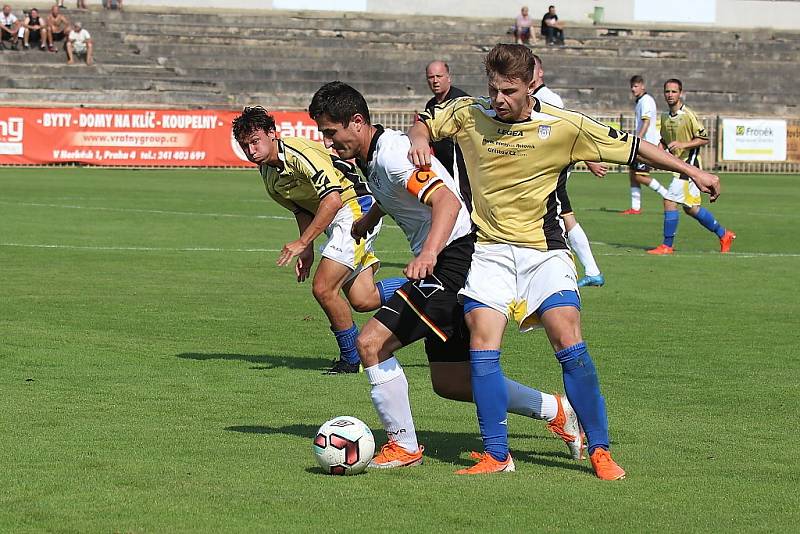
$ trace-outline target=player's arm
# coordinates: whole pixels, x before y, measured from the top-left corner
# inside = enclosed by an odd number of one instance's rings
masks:
[[[299,255],[295,266],[295,270],[298,282],[302,282],[308,278],[314,260],[313,241],[312,243],[303,250]],[[301,236],[312,223],[314,216],[310,213],[302,209],[298,209],[294,213]]]
[[[703,192],[708,193],[712,202],[716,200],[721,193],[721,184],[718,176],[704,171],[683,161],[669,152],[662,150],[659,147],[641,139],[638,149],[637,156],[647,164],[653,167],[682,174],[688,176],[697,186]]]
[[[356,241],[358,243],[368,235],[375,227],[385,214],[376,201],[371,207],[369,211],[361,217],[353,222],[351,229],[351,235]]]
[[[649,127],[650,122],[650,118],[646,116],[643,116],[641,120],[642,120],[642,124],[638,131],[636,132],[636,136],[642,138],[643,138]]]
[[[341,197],[337,191],[332,191],[323,198],[320,202],[317,212],[309,222],[304,216],[301,225],[301,219],[298,219],[298,225],[300,229],[300,238],[284,245],[277,261],[278,266],[285,266],[295,257],[299,256],[312,245],[315,239],[324,232],[327,227],[331,224],[336,214],[342,206]]]
[[[609,169],[608,165],[604,163],[598,162],[584,162],[591,173],[599,178],[603,178],[607,173]]]
[[[670,152],[674,152],[678,150],[686,149],[690,149],[707,145],[710,139],[698,137],[694,137],[691,141],[685,142],[676,141],[672,141],[667,147]]]
[[[431,205],[431,227],[419,255],[414,258],[404,269],[404,275],[410,279],[423,279],[433,272],[438,255],[446,245],[455,225],[461,205],[458,199],[448,187],[441,183],[436,189],[426,195],[426,204]]]
[[[430,167],[431,159],[431,151],[430,144],[432,139],[427,126],[423,122],[418,121],[410,128],[407,134],[411,143],[411,147],[408,154],[408,157],[412,164],[420,168],[426,169]]]

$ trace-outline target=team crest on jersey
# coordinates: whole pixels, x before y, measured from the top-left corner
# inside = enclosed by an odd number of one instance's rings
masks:
[[[551,126],[547,125],[540,125],[538,128],[538,135],[540,139],[545,140],[549,138],[551,133]]]

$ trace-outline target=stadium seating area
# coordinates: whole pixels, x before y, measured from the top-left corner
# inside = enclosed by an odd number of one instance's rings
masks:
[[[1,51],[0,67],[11,76],[0,77],[0,100],[6,103],[43,104],[140,105],[207,107],[237,107],[254,101],[274,108],[305,109],[313,91],[326,81],[342,78],[365,92],[375,108],[417,110],[430,96],[424,80],[424,65],[433,58],[445,59],[451,66],[454,84],[476,95],[486,92],[481,58],[498,41],[508,41],[509,20],[445,19],[311,12],[253,12],[249,13],[197,12],[94,11],[76,16],[73,11],[66,14],[82,21],[95,40],[97,67],[66,66],[64,54]],[[632,74],[643,73],[654,93],[665,77],[681,77],[690,93],[687,101],[706,114],[736,110],[737,114],[799,116],[800,88],[796,82],[796,67],[800,54],[800,32],[736,31],[570,26],[565,47],[543,47],[541,39],[535,49],[544,59],[548,84],[559,91],[572,108],[596,112],[629,111],[631,104],[627,80]]]

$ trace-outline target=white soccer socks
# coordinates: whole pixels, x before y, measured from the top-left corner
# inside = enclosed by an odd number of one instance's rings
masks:
[[[660,184],[657,180],[653,178],[647,186],[660,195],[665,199],[668,195],[668,190]]]
[[[537,419],[550,421],[556,417],[558,412],[557,400],[554,395],[547,394],[514,381],[506,377],[505,381],[508,394],[508,403],[507,412]]]
[[[364,369],[371,386],[371,399],[390,441],[395,441],[408,452],[412,453],[417,452],[419,448],[408,395],[408,383],[403,370],[397,359],[394,356],[376,365]]]
[[[631,209],[636,210],[641,210],[641,188],[638,186],[631,186],[630,190],[631,194]]]
[[[598,276],[601,272],[598,267],[591,250],[589,241],[587,236],[580,225],[576,223],[574,227],[569,230],[568,237],[570,248],[574,251],[584,268],[586,276]]]

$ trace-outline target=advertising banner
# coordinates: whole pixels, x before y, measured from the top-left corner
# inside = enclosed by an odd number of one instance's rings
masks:
[[[238,112],[223,110],[172,110],[61,108],[0,108],[0,164],[33,165],[65,163],[111,166],[157,166],[246,167],[251,165],[231,135],[231,125]],[[300,136],[318,140],[322,139],[314,123],[305,112],[275,112],[276,127],[280,134],[286,136]]]
[[[791,124],[787,126],[787,160],[791,162],[800,162],[800,124]]]
[[[787,124],[785,120],[750,119],[732,119],[724,118],[722,122],[723,137],[722,152],[722,160],[727,161],[785,161],[787,153]]]

